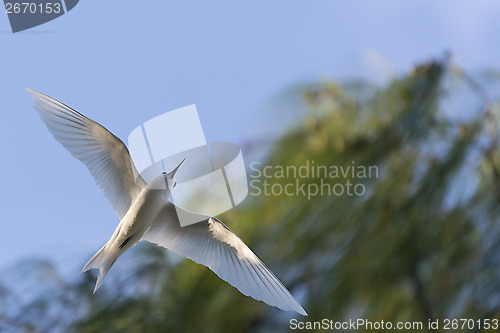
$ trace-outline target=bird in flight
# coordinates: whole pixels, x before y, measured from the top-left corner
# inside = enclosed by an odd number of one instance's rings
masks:
[[[92,269],[100,269],[94,292],[100,287],[105,277],[115,262],[123,253],[141,240],[145,240],[162,246],[209,268],[221,278],[238,289],[241,293],[286,311],[295,311],[303,316],[308,314],[279,280],[249,248],[246,244],[223,223],[214,217],[204,216],[186,211],[176,206],[169,200],[171,191],[175,186],[175,174],[182,165],[183,160],[169,173],[163,173],[147,184],[137,171],[132,161],[126,145],[118,138],[101,125],[66,105],[40,92],[27,88],[28,92],[34,100],[34,107],[55,139],[75,157],[85,164],[111,204],[120,221],[109,241],[93,256],[83,268],[82,272]],[[192,213],[199,223],[181,227],[179,220],[179,214],[189,218]]]

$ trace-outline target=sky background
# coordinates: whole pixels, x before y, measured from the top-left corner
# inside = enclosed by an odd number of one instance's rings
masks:
[[[6,13],[0,13],[0,97],[2,170],[0,266],[0,280],[2,270],[28,258],[43,258],[77,270],[109,239],[119,220],[83,164],[71,156],[49,133],[33,108],[24,87],[37,89],[73,107],[101,124],[125,141],[132,130],[143,122],[167,111],[195,103],[208,141],[243,142],[257,138],[265,132],[281,130],[280,112],[273,101],[285,91],[298,84],[330,79],[363,78],[385,83],[390,75],[405,73],[415,64],[451,51],[456,62],[470,72],[500,68],[500,3],[496,0],[461,1],[352,1],[348,2],[283,0],[261,1],[246,2],[216,1],[205,2],[183,1],[81,1],[73,10],[59,18],[25,32],[12,34]],[[237,221],[228,221],[229,226],[237,229]]]

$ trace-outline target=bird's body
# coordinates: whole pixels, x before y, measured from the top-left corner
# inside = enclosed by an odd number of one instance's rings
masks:
[[[99,288],[111,267],[122,254],[141,240],[143,236],[151,226],[155,218],[163,207],[169,203],[169,193],[167,175],[163,174],[155,179],[144,188],[133,202],[127,212],[121,220],[110,239],[97,254],[89,260],[82,270],[82,272],[95,268],[101,270],[96,284],[94,292]]]
[[[94,268],[100,271],[94,291],[98,289],[112,266],[123,253],[142,239],[167,248],[208,267],[221,278],[237,288],[243,294],[284,310],[295,311],[303,315],[308,315],[286,288],[245,244],[242,240],[220,221],[213,217],[194,214],[174,205],[169,199],[171,190],[175,185],[174,177],[182,162],[171,172],[160,175],[148,184],[143,179],[138,173],[123,142],[102,126],[62,103],[46,95],[31,89],[26,89],[35,101],[34,106],[49,130],[57,140],[74,156],[84,163],[112,205],[120,221],[109,241],[91,258],[81,271],[86,271]],[[182,227],[179,221],[181,217],[201,222]]]

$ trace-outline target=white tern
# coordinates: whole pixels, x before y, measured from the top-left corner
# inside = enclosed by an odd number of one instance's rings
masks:
[[[109,241],[89,260],[82,270],[100,269],[94,292],[99,288],[113,264],[123,253],[141,240],[145,240],[157,244],[208,267],[222,279],[238,289],[241,293],[286,311],[295,311],[303,315],[307,315],[305,311],[281,282],[247,246],[244,242],[223,223],[214,217],[204,216],[199,223],[181,227],[177,213],[194,214],[187,211],[183,211],[169,200],[169,192],[175,185],[175,174],[182,162],[170,172],[161,174],[147,185],[143,179],[137,172],[125,144],[104,127],[64,104],[40,92],[27,88],[27,92],[34,98],[34,107],[55,139],[75,157],[85,164],[111,204],[120,221]],[[163,186],[164,190],[157,190]]]

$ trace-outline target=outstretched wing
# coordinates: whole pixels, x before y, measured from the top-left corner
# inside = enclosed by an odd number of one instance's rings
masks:
[[[181,227],[176,213],[176,207],[172,204],[168,204],[161,211],[150,228],[143,237],[143,239],[162,246],[178,253],[200,264],[207,266],[221,278],[235,287],[243,294],[284,310],[295,311],[303,315],[308,315],[287,289],[278,279],[246,245],[243,241],[226,226],[215,218],[194,214],[201,217],[197,220],[202,222]],[[193,214],[184,210],[182,214]],[[178,206],[177,210],[182,210]]]
[[[37,111],[51,133],[71,154],[85,164],[111,204],[117,216],[121,219],[128,210],[132,202],[146,185],[145,181],[138,174],[131,160],[128,149],[122,141],[111,133],[104,127],[64,104],[40,92],[27,88],[27,92],[34,98],[34,106]]]

